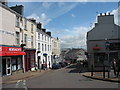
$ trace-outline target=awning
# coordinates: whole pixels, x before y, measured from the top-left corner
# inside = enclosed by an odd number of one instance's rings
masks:
[[[19,47],[0,47],[0,56],[13,56],[22,55],[26,55],[26,53],[21,51],[23,50]]]

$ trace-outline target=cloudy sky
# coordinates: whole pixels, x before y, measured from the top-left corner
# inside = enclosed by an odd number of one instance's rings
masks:
[[[99,15],[99,13],[107,13],[109,12],[115,15],[115,23],[118,24],[118,3],[116,2],[104,2],[106,1],[102,2],[86,2],[89,0],[81,0],[85,2],[36,2],[9,2],[9,6],[13,6],[17,4],[20,5],[20,4],[24,5],[25,10],[24,11],[24,16],[28,18],[35,18],[37,21],[42,23],[43,27],[47,29],[47,31],[51,31],[53,37],[59,37],[61,40],[61,47],[64,48],[78,48],[83,47],[81,48],[86,48],[86,34],[93,26],[94,28],[94,23],[97,22],[97,15]]]

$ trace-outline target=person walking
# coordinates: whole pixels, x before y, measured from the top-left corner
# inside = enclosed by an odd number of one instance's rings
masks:
[[[120,58],[117,63],[117,78],[119,76],[120,68]]]
[[[116,76],[116,60],[117,59],[113,58],[112,63],[112,67],[114,71],[114,75]]]

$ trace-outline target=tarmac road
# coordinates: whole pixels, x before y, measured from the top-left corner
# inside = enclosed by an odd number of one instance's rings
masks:
[[[56,70],[54,70],[50,72],[48,72],[42,75],[35,78],[29,79],[31,80],[24,81],[20,81],[14,84],[5,84],[4,83],[3,88],[20,88],[18,87],[23,88],[21,87],[26,88],[118,88],[119,84],[118,86],[118,83],[109,82],[97,80],[87,78],[83,76],[75,70],[75,65],[71,66],[73,67],[68,68],[64,68]]]

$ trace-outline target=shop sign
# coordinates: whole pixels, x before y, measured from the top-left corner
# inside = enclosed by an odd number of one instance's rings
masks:
[[[21,48],[15,47],[0,47],[0,51],[13,52],[21,52],[23,50]]]
[[[13,32],[11,32],[7,30],[6,31],[4,30],[0,30],[1,35],[2,34],[5,34],[14,36],[16,34]]]

